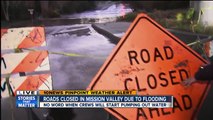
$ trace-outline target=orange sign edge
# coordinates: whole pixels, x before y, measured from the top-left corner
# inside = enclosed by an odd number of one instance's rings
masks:
[[[125,42],[125,41],[131,32],[140,20],[141,19],[146,19],[161,30],[163,32],[169,36],[174,40],[184,47],[186,49],[191,52],[194,56],[201,60],[203,63],[207,64],[208,62],[204,59],[197,53],[192,49],[190,47],[186,46],[186,44],[173,35],[167,30],[164,28],[159,24],[153,20],[147,15],[144,13],[140,13],[131,24],[129,28],[128,28],[126,32],[116,46],[112,51],[110,55],[109,55],[104,63],[89,85],[87,88],[87,90],[93,90],[93,89],[95,85],[98,81],[101,76],[104,72],[105,70],[113,59],[119,50]],[[198,104],[197,109],[193,114],[191,119],[193,119],[197,116],[199,109],[200,111],[201,106],[204,101],[204,98],[206,98],[208,92],[211,86],[210,81],[208,81],[205,89],[201,98],[201,99]],[[127,120],[127,118],[122,115],[112,108],[104,108],[105,110],[109,112],[113,115],[120,119]]]

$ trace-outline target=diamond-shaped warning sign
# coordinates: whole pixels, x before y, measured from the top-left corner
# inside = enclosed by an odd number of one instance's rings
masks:
[[[135,20],[109,57],[93,80],[87,89],[96,90],[138,90],[140,95],[174,95],[174,107],[172,108],[124,108],[113,108],[105,109],[108,111],[119,119],[127,119],[136,120],[141,119],[184,120],[188,120],[195,117],[208,89],[211,84],[205,83],[196,83],[187,88],[181,85],[182,81],[194,75],[201,65],[206,64],[206,61],[181,41],[146,15],[141,13]]]

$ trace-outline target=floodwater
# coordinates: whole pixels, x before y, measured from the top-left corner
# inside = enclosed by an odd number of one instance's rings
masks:
[[[109,40],[95,31],[90,24],[75,24],[77,25],[66,26],[62,26],[46,27],[46,37],[48,50],[52,52],[62,52],[64,53],[77,54],[72,56],[67,56],[55,54],[51,54],[49,55],[51,71],[53,80],[53,88],[56,89],[86,89],[86,88],[105,60],[115,45],[109,42]]]
[[[99,10],[87,11],[82,13],[78,13],[70,15],[62,15],[61,18],[72,19],[78,19],[78,18],[82,20],[85,20],[89,21],[91,19],[95,21],[93,22],[99,23],[103,23],[116,21],[118,17],[121,17],[129,13],[133,12],[133,9],[132,9],[125,4],[120,3],[118,4],[114,4],[108,5],[108,7],[105,7],[107,6],[98,9]],[[81,21],[83,22],[85,21]]]

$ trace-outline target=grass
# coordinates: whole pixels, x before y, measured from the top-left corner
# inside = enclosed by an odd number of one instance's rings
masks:
[[[153,19],[164,27],[167,28],[176,29],[178,30],[192,32],[202,34],[209,35],[213,35],[213,26],[205,27],[201,25],[198,25],[194,27],[194,31],[192,28],[192,24],[188,21],[182,20],[184,21],[177,21],[176,15],[179,13],[183,13],[187,12],[187,9],[176,9],[172,10],[154,10],[151,12],[142,11],[138,11],[131,13],[127,14],[124,18],[122,17],[119,18],[118,21],[126,21],[131,22],[136,18],[137,14],[142,13],[142,12],[145,13]]]

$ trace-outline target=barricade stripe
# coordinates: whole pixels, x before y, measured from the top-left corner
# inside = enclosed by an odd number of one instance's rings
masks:
[[[25,37],[29,35],[29,34],[33,29],[33,27],[30,27],[26,28],[14,28],[8,29],[6,34],[4,34],[1,38],[1,43],[2,43],[1,47],[3,47],[0,49],[13,49],[18,47],[18,45],[22,42],[20,41],[24,41],[22,40],[26,38]]]
[[[49,67],[48,52],[46,51],[33,51],[29,52],[17,53],[7,54],[3,54],[1,58],[2,58],[1,63],[5,62],[5,65],[2,65],[1,68],[2,71],[1,74],[20,73],[18,72],[28,72],[41,71],[48,70],[51,68]]]
[[[45,44],[43,45],[43,44],[45,41],[45,35],[44,28],[42,27],[35,27],[30,33],[18,46],[18,48],[27,48],[36,46],[47,45]]]
[[[15,94],[17,90],[38,90],[42,84],[43,84],[47,81],[49,76],[51,75],[49,74],[40,74],[42,75],[31,76],[27,76],[27,77],[23,82],[15,91]],[[49,88],[47,87],[48,89],[45,90],[51,89],[51,85]],[[44,88],[43,86],[42,88]]]
[[[52,90],[52,76],[50,75],[47,79],[47,80],[43,82],[43,83],[39,88],[39,90]]]
[[[45,38],[45,34],[44,29],[43,27],[27,27],[23,28],[15,28],[5,29],[1,29],[1,49],[8,49],[23,48],[27,48],[39,46],[46,46]]]
[[[16,91],[19,90],[52,90],[52,79],[51,74],[37,74],[39,75],[26,76],[22,77],[18,77],[12,78],[14,77],[9,78],[9,84],[12,89],[12,90],[15,96]],[[6,78],[1,78],[1,96],[2,98],[9,97],[9,91],[8,87],[6,83]]]
[[[1,98],[9,97],[9,92],[8,85],[6,83],[6,78],[1,78]]]
[[[1,29],[1,37],[5,34],[6,34],[8,29]]]
[[[12,73],[12,72],[17,65],[21,63],[21,62],[27,55],[27,53],[19,53],[13,54],[13,53],[11,54],[5,54],[1,55],[1,60],[2,58],[1,63],[5,62],[3,63],[5,64],[1,66],[1,74],[5,74]]]
[[[22,60],[21,64],[20,64],[14,69],[12,73],[21,72],[33,72],[38,66],[39,68],[39,66],[45,59],[48,55],[48,52],[46,51],[42,51],[38,52],[31,52]]]

